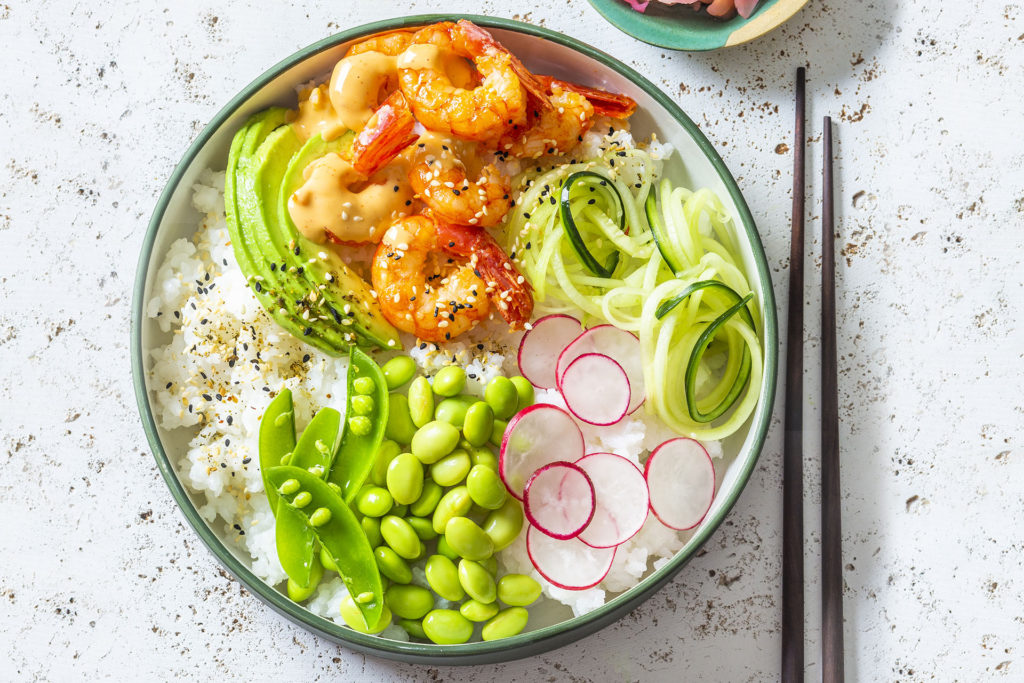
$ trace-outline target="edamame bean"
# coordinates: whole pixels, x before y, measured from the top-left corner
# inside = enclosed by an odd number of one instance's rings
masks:
[[[422,541],[434,540],[439,535],[433,530],[432,521],[423,517],[410,516],[403,519],[412,527]]]
[[[466,373],[461,367],[453,365],[441,368],[434,377],[432,387],[435,394],[445,397],[452,397],[457,395],[464,389],[466,382]]]
[[[454,562],[461,559],[457,553],[455,552],[447,542],[443,535],[438,537],[437,544],[437,553],[445,557]]]
[[[412,453],[402,453],[393,459],[388,467],[386,475],[387,487],[396,503],[408,505],[416,501],[423,491],[424,476],[423,467],[419,460]]]
[[[385,363],[381,368],[385,378],[388,389],[393,390],[405,384],[412,378],[416,371],[416,364],[414,360],[408,356],[395,356]]]
[[[412,453],[424,464],[432,464],[453,451],[459,439],[459,429],[446,422],[436,420],[428,423],[415,432],[410,440]]]
[[[380,545],[383,541],[380,531],[380,522],[379,518],[371,517],[366,516],[361,519],[360,524],[372,548]],[[337,567],[327,567],[337,571]],[[327,566],[325,562],[325,567]]]
[[[426,377],[421,376],[414,379],[408,390],[408,398],[410,414],[415,425],[420,428],[434,419],[435,404],[433,391],[429,382]]]
[[[389,440],[383,440],[377,451],[371,472],[370,479],[373,484],[379,486],[386,486],[386,475],[387,469],[393,459],[401,453],[401,448],[396,442]]]
[[[411,569],[407,562],[392,549],[386,546],[381,546],[374,549],[374,556],[378,567],[381,573],[388,578],[398,584],[408,584],[412,579],[412,574]]]
[[[459,644],[467,642],[473,634],[473,624],[457,611],[445,609],[436,609],[427,614],[423,621],[423,629],[428,638],[436,644]]]
[[[479,448],[475,448],[471,450],[471,456],[474,466],[479,465],[486,467],[498,473],[499,464],[497,455],[487,447],[484,446]]]
[[[396,505],[391,509],[391,514],[398,517],[405,517],[408,512],[408,505]]]
[[[535,399],[535,391],[533,385],[525,377],[519,376],[514,376],[510,380],[516,389],[518,397],[517,406],[517,412],[532,405]]]
[[[421,621],[419,620],[401,619],[398,623],[410,636],[422,639],[427,639],[426,633],[423,629]]]
[[[482,632],[483,640],[490,641],[513,636],[521,632],[527,624],[529,613],[524,607],[510,607],[500,612],[484,625]]]
[[[452,559],[443,555],[435,554],[428,559],[425,566],[425,572],[427,581],[430,586],[438,595],[447,600],[454,601],[462,600],[465,594],[464,590],[460,582],[458,570]]]
[[[419,498],[409,506],[409,512],[418,517],[426,517],[431,516],[443,494],[443,488],[432,480],[425,480],[422,492]]]
[[[511,544],[522,530],[524,517],[520,503],[514,498],[509,496],[501,507],[488,515],[483,526],[484,531],[493,543],[495,551],[499,551]]]
[[[490,537],[476,524],[467,517],[453,517],[447,524],[445,528],[445,538],[452,549],[465,559],[476,561],[485,559],[493,554],[494,544]]]
[[[433,608],[434,600],[430,590],[419,586],[411,585],[394,585],[387,589],[385,596],[386,603],[394,615],[407,619],[419,619],[423,617]]]
[[[489,572],[477,562],[464,559],[459,562],[458,568],[459,580],[466,593],[473,599],[482,603],[493,603],[497,598],[495,581]]]
[[[355,415],[368,416],[372,414],[376,406],[372,396],[356,395],[351,398],[350,403],[352,410]]]
[[[374,634],[379,633],[389,626],[392,620],[392,615],[390,609],[385,605],[381,615],[377,623],[371,626],[367,624],[352,595],[346,595],[341,603],[340,610],[341,615],[346,624],[352,629],[365,634]]]
[[[484,394],[485,401],[491,406],[496,417],[505,420],[515,414],[518,406],[518,394],[515,386],[509,379],[502,376],[496,376],[486,386]]]
[[[490,405],[483,401],[478,401],[470,406],[466,413],[463,426],[463,433],[467,441],[474,446],[479,447],[486,443],[490,437],[494,424],[494,412]]]
[[[357,495],[356,500],[356,508],[360,513],[369,517],[381,517],[385,515],[392,509],[394,502],[392,494],[385,488],[373,486],[363,488]]]
[[[470,496],[475,503],[483,508],[490,510],[496,510],[504,504],[507,497],[507,490],[496,471],[482,464],[472,466],[466,479],[466,485]]]
[[[353,388],[358,395],[370,395],[374,393],[375,389],[375,382],[371,377],[365,376],[356,378],[353,382]]]
[[[435,482],[444,487],[454,486],[464,480],[472,467],[472,463],[469,455],[465,450],[457,449],[430,466],[430,476]]]
[[[464,426],[465,418],[469,408],[476,400],[471,397],[467,399],[461,396],[451,398],[447,398],[443,400],[436,406],[435,419],[441,421],[446,422],[461,430]]]
[[[326,570],[337,572],[339,571],[336,563],[325,548],[321,547],[319,555],[321,566]],[[373,544],[372,539],[371,542],[371,547]],[[367,520],[371,518],[363,518]]]
[[[387,515],[381,521],[381,534],[385,542],[401,557],[408,560],[416,559],[420,554],[422,544],[414,529],[403,519],[394,515]]]
[[[319,584],[323,576],[323,566],[315,557],[312,563],[309,583],[305,587],[299,584],[290,578],[287,581],[287,593],[289,598],[295,602],[302,602],[309,598],[315,591]]]
[[[473,504],[466,486],[462,485],[451,489],[442,497],[435,508],[432,520],[434,530],[439,534],[444,534],[447,525],[452,518],[465,515],[469,512]]]
[[[499,419],[495,419],[493,429],[489,441],[493,445],[497,447],[501,447],[503,436],[508,424],[507,421]]]
[[[385,432],[386,437],[401,444],[409,444],[416,432],[416,427],[412,420],[409,410],[408,400],[405,395],[394,393],[388,395],[388,417]]]
[[[484,603],[471,599],[462,604],[459,611],[462,615],[471,621],[476,622],[484,622],[492,618],[498,613],[499,609],[498,605],[494,602],[488,603]]]
[[[540,597],[542,589],[540,584],[530,576],[519,574],[507,574],[498,581],[497,588],[497,598],[509,606],[520,607],[525,607],[531,604]]]

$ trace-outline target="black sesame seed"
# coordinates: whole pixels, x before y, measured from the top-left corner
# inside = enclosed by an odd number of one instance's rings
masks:
[[[261,283],[257,281],[254,286],[256,291],[257,292],[261,292],[262,288]]]
[[[248,464],[251,462],[252,458],[251,457],[247,457],[242,460],[242,464]]]
[[[172,385],[172,382],[167,382],[166,386],[165,384],[165,389],[169,389]]]
[[[212,401],[212,397],[208,394],[204,394],[206,393],[202,394],[202,398],[207,401]]]
[[[229,426],[232,425],[233,421],[233,416],[229,415],[228,414],[226,421]]]
[[[304,336],[309,336],[312,332],[312,328],[310,327],[306,327],[303,332]]]
[[[310,360],[310,356],[309,354],[305,354],[303,357],[302,361],[304,362],[308,362]]]

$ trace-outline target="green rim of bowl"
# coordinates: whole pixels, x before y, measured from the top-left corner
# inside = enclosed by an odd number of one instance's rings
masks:
[[[409,662],[436,664],[471,664],[504,661],[535,654],[565,645],[596,631],[627,613],[670,580],[717,529],[745,486],[761,452],[769,428],[776,385],[778,334],[774,297],[768,264],[754,221],[734,179],[717,152],[691,119],[667,96],[637,72],[612,57],[588,45],[554,31],[506,19],[469,15],[420,15],[375,22],[344,31],[306,47],[270,68],[233,98],[201,132],[175,168],[158,201],[142,245],[134,289],[131,323],[131,362],[136,397],[145,432],[158,467],[185,518],[226,570],[274,610],[301,626],[361,652]],[[240,106],[270,81],[299,62],[336,45],[374,33],[464,17],[484,27],[514,31],[552,41],[587,55],[630,79],[648,93],[690,133],[718,172],[737,208],[742,226],[752,247],[763,298],[766,346],[765,350],[764,395],[755,412],[751,428],[755,435],[752,445],[754,457],[747,460],[725,502],[690,541],[690,550],[674,556],[670,562],[633,588],[586,615],[499,641],[444,645],[399,642],[361,634],[309,612],[258,578],[228,550],[199,514],[177,476],[159,438],[147,391],[141,335],[145,286],[156,235],[173,192],[200,149]]]
[[[635,11],[623,0],[589,0],[590,4],[610,23],[623,32],[646,43],[669,49],[691,51],[708,51],[746,43],[768,33],[787,21],[810,0],[765,0],[759,4],[752,16],[748,19],[737,16],[727,20],[720,20],[700,14],[685,6],[666,6],[652,0],[644,13]]]

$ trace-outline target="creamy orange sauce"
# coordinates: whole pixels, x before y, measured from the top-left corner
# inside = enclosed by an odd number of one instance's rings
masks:
[[[304,141],[318,134],[327,142],[346,132],[347,128],[339,118],[329,97],[327,85],[321,85],[312,89],[306,98],[300,100],[298,111],[290,114],[289,119],[300,139]]]
[[[320,244],[328,241],[328,231],[336,240],[355,242],[378,242],[387,226],[395,219],[408,213],[413,194],[407,179],[407,166],[403,159],[397,160],[377,173],[368,180],[353,169],[349,162],[336,153],[330,153],[311,163],[304,171],[305,182],[288,200],[289,213],[298,230],[307,238]]]
[[[397,75],[396,58],[377,52],[367,52],[344,58],[338,62],[333,71],[330,84],[330,99],[340,121],[349,129],[358,130],[364,126],[382,100],[385,93],[397,84]]]
[[[461,88],[468,87],[473,81],[474,69],[469,61],[459,56],[452,51],[433,44],[413,44],[397,57],[397,69],[427,70],[445,73],[453,85]]]

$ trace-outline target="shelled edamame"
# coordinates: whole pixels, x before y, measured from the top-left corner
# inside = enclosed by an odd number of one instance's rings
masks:
[[[452,364],[441,369],[431,378],[417,374],[415,361],[406,356],[395,356],[374,373],[365,370],[350,385],[345,430],[377,435],[376,452],[358,467],[365,480],[351,494],[351,505],[372,555],[374,572],[385,580],[380,620],[369,626],[364,618],[366,595],[347,596],[339,608],[346,624],[362,633],[378,633],[394,622],[414,638],[442,644],[466,643],[474,633],[473,623],[481,623],[485,640],[511,636],[525,629],[528,616],[526,607],[540,597],[540,585],[527,575],[501,574],[495,553],[511,544],[523,527],[523,513],[518,501],[510,496],[497,473],[498,459],[493,447],[499,444],[508,418],[533,402],[533,386],[523,378],[494,377],[474,396],[465,369]],[[322,547],[311,570],[318,576],[345,565]],[[303,510],[310,526],[329,524],[332,510],[312,507]],[[314,593],[315,581],[312,586],[289,585],[289,594],[300,602]],[[459,604],[452,609],[435,609],[435,598]],[[414,585],[416,566],[425,572],[426,585]],[[304,502],[301,497],[289,499],[292,510]],[[273,444],[275,453],[292,444]],[[273,415],[284,413],[290,406],[282,405]],[[361,566],[367,572],[368,556]]]

